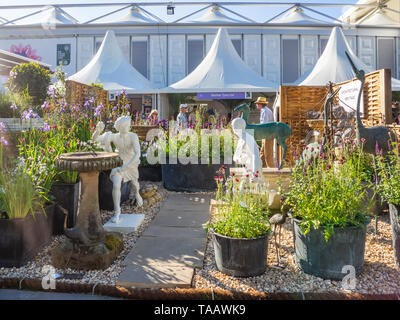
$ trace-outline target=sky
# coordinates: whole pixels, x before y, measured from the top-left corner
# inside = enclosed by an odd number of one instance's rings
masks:
[[[0,0],[0,13],[0,17],[10,20],[20,17],[38,10],[34,9],[14,10],[1,8],[3,6],[16,5],[20,6],[27,5],[74,4],[87,3],[128,3],[133,2],[128,0],[119,0],[115,1],[109,0],[12,0]],[[292,5],[281,5],[279,6],[227,6],[228,8],[252,19],[258,22],[264,22],[270,18],[289,8]],[[141,3],[156,2],[162,2],[166,4],[158,7],[152,6],[144,6],[145,9],[156,15],[165,21],[170,22],[178,19],[207,5],[201,6],[176,6],[174,15],[166,15],[166,6],[171,1],[161,0],[137,0]],[[122,7],[123,6],[116,6],[112,7],[95,7],[65,8],[64,10],[74,17],[80,22],[84,22],[106,13]],[[338,17],[350,7],[346,6],[334,7],[310,7],[333,17]],[[297,2],[304,4],[318,3],[325,4],[356,4],[357,0],[301,0]],[[128,9],[126,9],[103,19],[104,22],[119,18],[127,14]],[[327,20],[323,16],[317,15],[311,11],[305,9],[305,13],[312,17],[322,20]],[[40,19],[41,15],[37,15],[20,21],[28,24],[34,20]],[[267,2],[271,3],[278,2],[285,2],[285,0],[262,1],[254,0],[250,0],[253,2]],[[193,16],[193,18],[203,15],[205,11]],[[210,3],[210,1],[194,0],[198,2]],[[229,0],[228,2],[247,2],[245,1]],[[240,19],[241,18],[228,13],[229,16]],[[294,4],[296,1],[286,1]],[[172,1],[176,4],[180,1]],[[227,1],[217,1],[222,3]]]

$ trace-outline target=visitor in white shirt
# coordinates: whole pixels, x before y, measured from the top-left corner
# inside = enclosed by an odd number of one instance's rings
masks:
[[[274,167],[273,158],[273,145],[274,139],[262,139],[262,146],[260,152],[260,157],[263,163],[263,167],[267,167],[272,168]],[[260,110],[260,123],[274,122],[274,118],[273,113],[268,106],[268,102],[265,97],[258,97],[255,103],[257,108]]]

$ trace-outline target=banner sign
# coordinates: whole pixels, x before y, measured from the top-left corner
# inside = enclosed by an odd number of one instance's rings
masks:
[[[340,86],[341,88],[339,92],[339,105],[344,108],[347,112],[356,111],[357,105],[357,101],[360,88],[361,84],[361,80],[356,80]],[[363,116],[364,110],[364,103],[363,94],[361,95],[360,108],[360,115]]]
[[[253,98],[251,92],[206,92],[202,93],[197,93],[197,99],[202,100],[209,100],[228,99],[249,99]]]

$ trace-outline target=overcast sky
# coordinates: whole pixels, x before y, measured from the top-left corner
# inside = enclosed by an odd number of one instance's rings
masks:
[[[279,6],[228,6],[228,8],[252,19],[259,22],[264,22],[270,18],[290,7],[289,5]],[[155,0],[139,0],[138,2],[144,3],[149,2],[165,2],[164,6],[157,7],[149,6],[144,6],[145,9],[151,12],[167,22],[171,22],[199,9],[205,6],[176,6],[174,15],[170,16],[166,15],[166,5],[171,1]],[[51,0],[0,0],[0,6],[15,5],[21,6],[32,4],[38,5],[63,4],[96,3],[125,3],[129,3],[132,1],[122,0],[113,1],[111,0]],[[64,10],[81,22],[84,22],[122,7],[123,6],[115,6],[113,7],[96,7],[66,8]],[[39,9],[10,10],[0,9],[0,17],[10,20],[20,17],[38,10]],[[343,7],[328,7],[310,7],[313,9],[334,17],[338,17],[346,10],[351,7],[341,6]],[[306,3],[351,4],[357,3],[357,0],[341,0],[337,1],[331,0],[304,0],[298,2],[306,4]],[[113,20],[125,15],[129,11],[126,9],[103,19],[102,21]],[[25,19],[20,22],[28,23],[41,18],[39,14]],[[317,15],[306,9],[305,13],[315,18],[324,19],[321,15]],[[283,2],[286,0],[275,0],[270,2]],[[209,3],[210,1],[197,0],[197,2],[202,2]],[[246,2],[244,1],[230,0],[229,2]],[[253,2],[267,2],[267,1],[250,0]],[[203,11],[194,17],[202,15],[206,11]],[[229,13],[228,13],[229,16],[236,17]],[[294,4],[294,1],[287,1]],[[174,1],[174,3],[179,3],[179,1]]]

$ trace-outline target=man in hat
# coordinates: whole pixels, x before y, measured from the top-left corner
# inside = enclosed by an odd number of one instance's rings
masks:
[[[184,129],[188,128],[188,122],[186,114],[188,109],[188,106],[185,104],[181,104],[179,108],[180,108],[180,111],[177,117],[177,126],[178,132],[180,129]]]
[[[274,139],[262,139],[262,146],[260,152],[260,157],[263,163],[263,167],[267,167],[272,168],[274,167],[273,158],[273,147]],[[268,106],[268,102],[265,97],[259,97],[255,102],[256,107],[260,110],[260,123],[274,122],[273,113]]]

